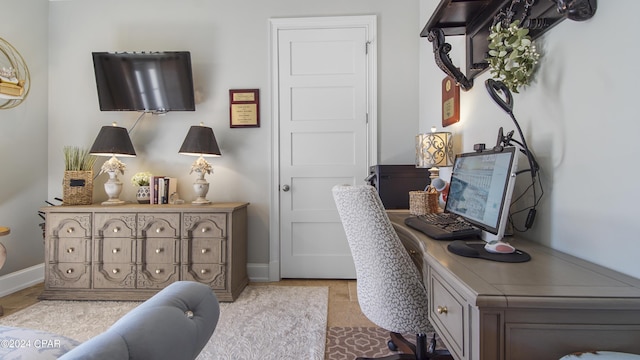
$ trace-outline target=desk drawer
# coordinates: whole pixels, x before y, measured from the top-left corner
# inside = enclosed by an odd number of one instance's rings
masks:
[[[430,317],[432,321],[442,332],[441,336],[446,338],[449,342],[446,347],[453,353],[457,353],[459,359],[466,359],[468,355],[464,353],[466,337],[464,331],[465,308],[464,304],[460,302],[454,294],[453,290],[446,286],[444,281],[435,274],[431,274],[430,283],[431,298],[430,305]]]

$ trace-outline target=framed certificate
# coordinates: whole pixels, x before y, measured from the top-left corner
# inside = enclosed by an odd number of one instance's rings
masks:
[[[260,127],[259,110],[259,89],[234,89],[229,90],[230,102],[230,128],[255,127]]]
[[[446,76],[442,82],[442,126],[445,127],[454,124],[460,120],[460,88],[452,77]]]

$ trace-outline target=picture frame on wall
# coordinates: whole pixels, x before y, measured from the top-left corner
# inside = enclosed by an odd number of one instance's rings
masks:
[[[458,122],[460,119],[460,87],[451,76],[446,76],[442,82],[442,126],[446,127]]]
[[[260,127],[259,89],[229,89],[230,109],[230,128]]]

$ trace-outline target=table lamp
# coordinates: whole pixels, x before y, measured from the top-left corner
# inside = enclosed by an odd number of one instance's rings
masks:
[[[110,126],[103,126],[97,136],[89,153],[93,155],[102,156],[112,156],[102,165],[100,173],[105,172],[109,174],[109,178],[104,185],[105,191],[109,197],[108,201],[102,202],[102,205],[116,205],[123,204],[125,201],[118,199],[122,189],[122,182],[119,181],[117,173],[124,174],[125,164],[117,159],[116,155],[123,157],[135,157],[136,154],[127,130],[122,127],[118,127],[115,122]]]
[[[213,171],[212,167],[203,157],[220,157],[221,153],[214,135],[212,128],[206,127],[201,122],[199,126],[191,126],[178,153],[185,155],[198,156],[200,157],[192,164],[190,173],[195,171],[198,175],[198,179],[193,184],[197,198],[191,204],[200,205],[208,204],[211,202],[205,198],[209,188],[209,183],[204,179],[205,173],[209,175]]]
[[[429,168],[430,177],[431,181],[439,176],[439,167],[453,166],[454,157],[453,152],[452,133],[448,132],[436,132],[436,128],[432,127],[430,133],[417,134],[416,139],[416,167],[421,168]]]

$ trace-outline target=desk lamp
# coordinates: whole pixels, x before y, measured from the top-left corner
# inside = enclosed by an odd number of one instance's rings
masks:
[[[100,173],[109,173],[109,178],[104,185],[105,191],[109,197],[108,201],[102,202],[102,205],[116,205],[123,204],[125,201],[118,199],[122,189],[122,182],[119,181],[117,173],[124,174],[125,164],[117,159],[116,155],[124,157],[135,157],[136,153],[126,129],[122,127],[118,127],[115,122],[110,126],[103,126],[97,136],[89,153],[93,155],[102,156],[112,156],[102,165]]]
[[[452,166],[454,158],[453,152],[452,133],[448,132],[436,132],[436,128],[432,127],[430,133],[417,134],[416,139],[416,167],[421,168],[429,168],[430,178],[432,180],[439,177],[439,167],[443,167]]]
[[[213,171],[212,167],[203,157],[220,157],[221,153],[214,135],[212,128],[206,127],[201,122],[199,126],[191,126],[178,153],[185,155],[198,156],[200,157],[192,164],[190,174],[195,171],[198,175],[198,179],[193,184],[197,198],[191,203],[195,205],[201,205],[208,204],[211,202],[205,198],[209,188],[209,183],[204,179],[205,173],[209,174]]]
[[[421,168],[429,168],[430,177],[430,184],[425,190],[428,192],[435,192],[440,193],[439,205],[443,207],[448,191],[448,183],[439,178],[439,167],[453,166],[453,151],[452,134],[449,132],[436,132],[435,126],[433,126],[430,133],[417,134],[416,139],[416,167]]]

